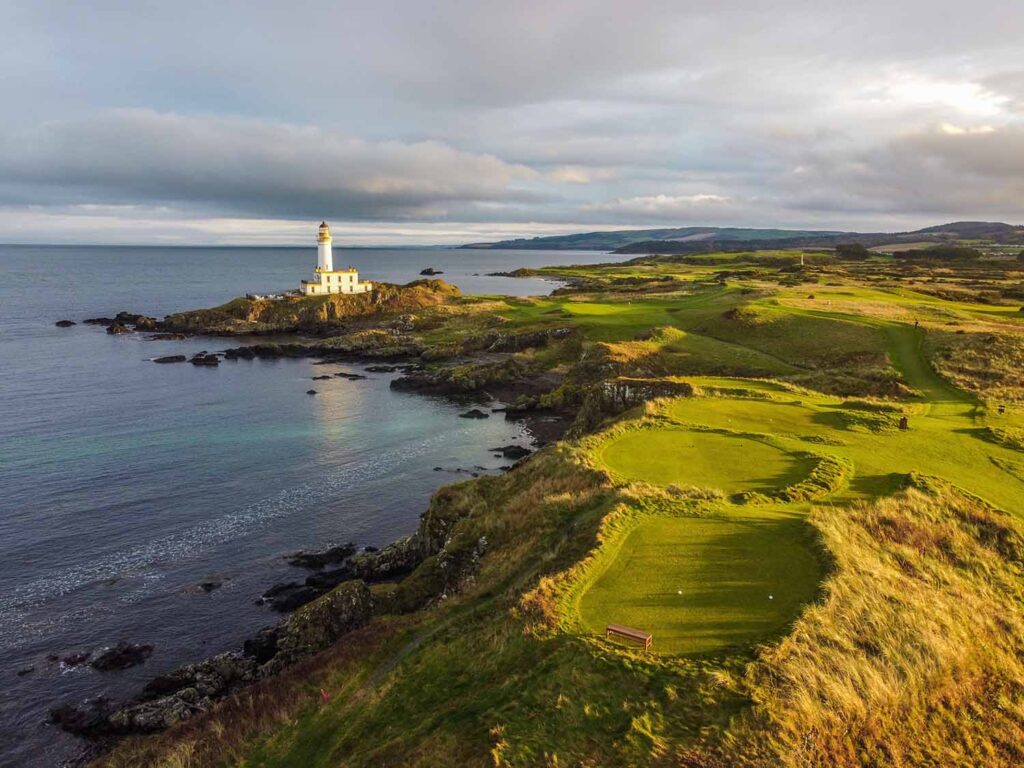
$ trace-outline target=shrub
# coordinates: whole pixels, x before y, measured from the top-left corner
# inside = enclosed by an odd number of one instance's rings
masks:
[[[870,250],[860,243],[845,244],[837,245],[835,249],[836,257],[842,260],[851,261],[863,261],[869,258],[872,254]]]

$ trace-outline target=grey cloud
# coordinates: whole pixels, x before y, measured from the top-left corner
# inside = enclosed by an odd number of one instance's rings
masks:
[[[1019,0],[864,0],[853,5],[846,0],[524,0],[520,2],[382,0],[149,4],[37,2],[0,5],[0,27],[16,32],[0,53],[0,66],[17,76],[0,79],[0,207],[43,210],[81,204],[134,205],[171,210],[177,221],[230,216],[296,220],[327,215],[352,221],[467,222],[467,234],[486,224],[553,226],[731,223],[809,225],[835,228],[907,218],[909,224],[966,216],[1018,217],[1024,89],[1018,41],[1024,34]],[[965,134],[942,133],[943,123],[963,128]]]
[[[310,217],[341,213],[350,218],[417,218],[446,216],[451,206],[463,207],[484,202],[540,200],[542,196],[518,185],[536,175],[531,170],[488,155],[461,152],[439,142],[373,142],[311,128],[233,119],[186,117],[143,110],[121,110],[82,120],[49,123],[34,135],[9,138],[0,144],[0,185],[10,203],[21,196],[31,203],[34,197],[68,203],[169,203],[192,206],[203,203],[221,212],[264,213]]]
[[[785,197],[785,204],[796,210],[886,212],[899,211],[940,217],[954,215],[961,217],[998,217],[1019,220],[1024,214],[1024,131],[1020,127],[963,129],[946,126],[908,133],[865,151],[845,154],[805,153],[801,164],[775,186]]]

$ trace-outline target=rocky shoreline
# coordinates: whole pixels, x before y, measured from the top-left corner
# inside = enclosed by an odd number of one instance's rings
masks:
[[[471,576],[487,545],[484,539],[450,549],[447,534],[456,519],[444,507],[445,487],[440,488],[414,533],[379,550],[346,544],[286,556],[288,564],[311,571],[305,579],[272,585],[256,601],[288,616],[245,640],[240,648],[191,663],[152,678],[135,698],[118,702],[102,696],[52,707],[49,721],[66,731],[86,738],[91,746],[86,756],[90,760],[126,736],[162,731],[211,708],[216,702],[329,647],[345,634],[367,624],[377,614],[415,611],[449,595]],[[396,390],[446,397],[471,404],[497,400],[510,403],[550,389],[557,382],[538,376],[514,360],[511,353],[538,348],[571,335],[571,328],[524,334],[489,333],[455,351],[459,362],[476,370],[468,377],[450,374],[451,368],[429,368],[424,348],[406,335],[417,319],[413,316],[399,315],[320,338],[309,329],[273,330],[296,335],[296,341],[259,343],[192,355],[164,355],[151,360],[162,365],[188,362],[195,366],[214,367],[229,361],[252,361],[288,358],[316,358],[323,364],[360,364],[367,373],[399,374],[389,385]],[[113,316],[84,319],[83,325],[104,326],[109,334],[142,333],[159,340],[230,335],[215,328],[190,328],[124,310]],[[474,407],[460,417],[487,418],[493,413],[528,422],[538,444],[559,438],[570,422],[565,418],[529,413],[503,406],[488,413]],[[119,669],[145,661],[154,648],[125,643],[75,660],[101,669]],[[533,450],[517,445],[490,447],[493,456],[510,461],[499,469],[506,471],[529,457]],[[373,590],[373,586],[388,583],[398,585],[428,560],[438,565],[409,589]],[[365,375],[342,371],[311,378],[365,379]],[[448,470],[477,477],[485,468]],[[196,587],[208,592],[220,585],[213,582]]]
[[[125,736],[160,732],[211,708],[218,701],[246,687],[276,675],[292,665],[329,647],[344,635],[367,624],[376,614],[413,612],[443,598],[472,576],[488,544],[482,539],[468,547],[450,548],[449,533],[458,517],[445,508],[443,487],[423,514],[415,532],[379,550],[347,543],[312,552],[300,551],[284,557],[290,565],[313,571],[303,583],[289,582],[273,586],[258,600],[281,612],[292,612],[290,616],[261,630],[243,642],[241,648],[181,666],[151,679],[136,698],[118,703],[103,696],[51,708],[49,721],[68,732],[87,738],[92,745],[87,757],[93,758]],[[139,663],[152,653],[153,647],[121,644],[95,654],[76,654],[69,665],[88,663],[99,669],[119,669]],[[388,582],[397,584],[429,559],[443,564],[429,579],[420,579],[411,593],[372,592],[371,586]],[[523,462],[533,452],[520,446],[511,445],[490,449]]]

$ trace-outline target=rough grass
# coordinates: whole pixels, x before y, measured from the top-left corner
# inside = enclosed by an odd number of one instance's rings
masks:
[[[1001,332],[973,332],[960,334],[945,332],[932,332],[933,359],[937,369],[952,382],[965,389],[981,394],[993,401],[1024,401],[1024,334]]]
[[[747,674],[744,687],[756,704],[751,714],[727,737],[725,753],[729,765],[858,768],[862,766],[1017,766],[1024,762],[1024,587],[1021,570],[1024,542],[1019,526],[1011,518],[950,490],[934,496],[911,490],[900,496],[846,509],[820,509],[810,518],[836,560],[836,571],[827,585],[827,600],[807,610],[790,635],[776,647],[764,649]]]
[[[1004,427],[990,426],[986,428],[987,434],[994,442],[1019,451],[1024,451],[1024,429],[1012,427]]]

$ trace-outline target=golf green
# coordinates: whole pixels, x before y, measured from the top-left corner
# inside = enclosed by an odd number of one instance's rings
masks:
[[[601,450],[601,460],[612,473],[627,480],[639,480],[662,485],[674,484],[718,489],[727,493],[747,491],[767,492],[785,487],[800,481],[813,469],[813,459],[796,456],[759,440],[733,435],[689,430],[684,428],[632,430],[610,440]]]
[[[765,512],[755,517],[721,518],[649,517],[628,534],[615,558],[580,599],[580,616],[587,630],[600,635],[608,623],[625,624],[654,634],[653,651],[675,654],[711,654],[750,645],[779,633],[795,619],[804,604],[813,599],[820,577],[820,564],[808,543],[806,526],[800,519]]]

